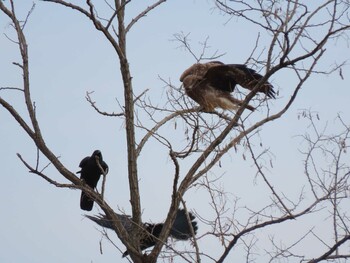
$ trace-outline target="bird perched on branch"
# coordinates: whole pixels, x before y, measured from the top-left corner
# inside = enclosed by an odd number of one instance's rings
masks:
[[[198,227],[196,221],[194,221],[195,217],[190,211],[188,214],[190,221],[190,223],[187,219],[186,213],[184,209],[179,209],[177,213],[176,217],[170,231],[170,236],[178,240],[187,240],[195,235],[197,231]],[[140,249],[143,250],[148,248],[154,246],[159,238],[161,232],[164,224],[162,223],[155,224],[149,223],[142,223],[141,229],[145,231],[143,234],[140,234]],[[85,215],[90,219],[98,224],[103,227],[113,229],[113,222],[104,215],[100,215],[98,216],[93,216]],[[133,223],[131,217],[126,215],[115,214],[127,232],[131,232]],[[128,251],[123,252],[123,257],[128,256]]]
[[[182,73],[180,80],[183,84],[186,94],[200,105],[204,111],[212,112],[217,107],[224,109],[235,110],[241,106],[243,102],[231,96],[230,92],[233,92],[237,84],[248,90],[253,90],[263,77],[254,70],[246,67],[246,65],[238,64],[227,64],[217,61],[213,61],[204,64],[196,63]],[[265,93],[268,98],[275,98],[275,92],[272,85],[268,82],[264,81],[256,92]],[[254,111],[254,107],[248,105],[245,107],[249,110]]]
[[[102,174],[106,175],[108,172],[108,166],[103,160],[101,151],[95,150],[91,156],[86,157],[80,162],[79,167],[82,169],[76,173],[81,173],[81,179],[89,186],[93,189],[96,187],[101,175]],[[81,194],[80,205],[81,210],[91,211],[92,210],[94,202],[83,190]]]

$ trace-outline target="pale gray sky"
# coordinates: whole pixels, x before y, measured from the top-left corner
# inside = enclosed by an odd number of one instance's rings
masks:
[[[128,184],[126,172],[125,136],[121,119],[99,116],[85,100],[85,91],[94,91],[93,98],[102,109],[108,111],[118,111],[117,99],[123,102],[118,60],[110,45],[85,17],[69,9],[50,3],[36,2],[36,6],[29,20],[25,31],[29,47],[31,89],[42,131],[48,145],[68,169],[77,172],[80,160],[97,149],[101,150],[110,168],[107,181],[106,198],[115,207],[130,213]],[[97,227],[83,216],[84,212],[79,209],[80,191],[55,188],[39,177],[29,173],[16,156],[18,152],[29,162],[35,162],[36,150],[32,142],[5,110],[0,108],[0,145],[2,189],[0,196],[2,211],[0,222],[0,262],[12,263],[77,262],[122,262],[120,255],[107,241],[103,240],[103,255],[100,254],[99,242],[101,237]],[[161,103],[165,102],[164,87],[158,76],[171,80],[174,85],[180,86],[179,77],[183,70],[193,63],[194,59],[173,40],[176,33],[189,33],[193,48],[198,51],[200,47],[199,43],[209,37],[210,52],[217,50],[225,55],[219,60],[229,63],[244,63],[255,44],[255,39],[260,30],[250,24],[234,20],[230,21],[213,7],[212,1],[196,1],[181,0],[166,2],[137,23],[130,33],[127,43],[130,64],[136,95],[148,87],[150,96]],[[348,77],[349,67],[343,67],[344,81],[336,74],[331,76],[315,75],[305,84],[290,111],[281,119],[266,125],[260,135],[264,144],[274,153],[274,166],[269,175],[276,188],[296,198],[303,185],[302,157],[298,150],[300,139],[294,136],[305,133],[307,122],[296,117],[300,109],[318,110],[321,120],[317,123],[322,127],[328,122],[330,131],[337,131],[334,119],[339,112],[346,122],[350,124],[349,109],[350,88]],[[153,141],[141,155],[139,162],[140,182],[144,220],[162,221],[168,209],[172,179],[172,164],[165,149]],[[268,199],[266,187],[260,182],[256,183],[251,161],[243,161],[242,152],[233,152],[223,160],[223,167],[215,170],[218,176],[223,174],[222,183],[226,190],[239,197],[241,206],[259,206],[258,200],[263,203]],[[0,87],[11,86],[21,87],[21,71],[11,63],[20,59],[17,46],[1,34],[0,39]],[[272,76],[270,80],[279,92],[280,98],[271,104],[270,108],[277,112],[290,95],[294,83],[287,72],[282,71]],[[338,61],[348,59],[350,52],[344,40],[329,43],[327,53],[322,61],[322,70]],[[201,190],[191,189],[186,197],[188,207],[197,209],[200,214],[208,210],[208,198]],[[286,230],[307,227],[308,223],[302,225],[292,222],[271,230],[265,236],[278,233],[289,236],[293,242],[301,233]],[[0,96],[12,102],[18,111],[26,115],[23,100],[19,92],[1,91]],[[17,15],[24,18],[31,6],[31,1],[16,1]],[[14,34],[7,18],[0,14],[0,31],[13,38]],[[151,2],[139,4],[134,1],[127,7],[131,18]],[[66,182],[52,167],[46,170],[48,175],[60,182]],[[204,247],[217,248],[216,240],[208,240],[199,244]],[[209,229],[199,222],[199,236]],[[241,258],[233,251],[230,260]],[[265,32],[261,31],[262,40],[269,39]],[[169,125],[168,130],[172,133],[173,126]],[[218,255],[221,248],[212,253]],[[96,206],[92,212],[98,213]],[[44,159],[42,165],[48,164]],[[265,251],[257,251],[263,255]]]

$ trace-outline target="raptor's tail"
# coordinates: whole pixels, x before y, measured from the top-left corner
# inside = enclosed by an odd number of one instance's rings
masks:
[[[229,98],[233,105],[232,108],[236,110],[243,104],[243,101],[237,99],[232,97],[233,96],[229,96]],[[247,109],[251,111],[254,111],[255,109],[255,108],[248,104],[244,107]]]

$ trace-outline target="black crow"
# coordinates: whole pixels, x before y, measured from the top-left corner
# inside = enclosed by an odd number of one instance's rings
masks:
[[[80,162],[79,167],[82,169],[76,173],[81,173],[81,179],[94,190],[100,178],[101,174],[108,174],[108,166],[103,160],[101,151],[95,150],[91,156],[86,157]],[[80,202],[80,206],[82,210],[90,211],[92,210],[94,201],[82,190]]]
[[[176,239],[181,240],[187,240],[192,237],[193,237],[191,229],[191,226],[195,235],[198,228],[196,220],[194,221],[195,217],[192,213],[188,213],[190,221],[189,223],[187,219],[185,209],[179,209],[176,216],[175,220],[170,231],[170,236]],[[155,245],[159,237],[163,227],[163,223],[154,224],[152,223],[142,223],[142,229],[146,231],[140,235],[140,249],[142,250],[146,249]],[[105,215],[100,214],[99,216],[93,216],[85,215],[90,219],[98,224],[103,227],[113,229],[113,224],[111,220],[107,219]],[[116,215],[127,232],[131,232],[133,222],[130,216],[125,215],[115,214]],[[128,256],[128,251],[123,252],[123,257]]]

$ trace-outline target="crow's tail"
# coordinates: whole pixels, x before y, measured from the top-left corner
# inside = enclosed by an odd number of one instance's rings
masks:
[[[181,240],[186,240],[193,236],[194,233],[195,235],[198,229],[197,223],[198,222],[194,221],[195,217],[192,213],[188,212],[188,214],[190,221],[187,220],[187,218],[186,213],[184,209],[179,209],[172,227],[170,231],[170,235],[174,238]],[[193,229],[193,233],[191,229],[191,227]]]
[[[99,225],[105,228],[114,229],[113,220],[108,219],[106,216],[107,215],[100,214],[95,216],[85,215],[85,216]],[[131,219],[130,216],[115,213],[115,215],[126,231],[130,232],[132,229],[132,224],[133,224]]]
[[[93,207],[94,201],[90,198],[83,192],[81,193],[80,206],[80,207],[82,210],[91,211]]]
[[[113,229],[113,226],[112,221],[107,219],[105,215],[100,215],[102,214],[95,216],[85,215],[85,216],[99,225],[105,228],[108,228]]]

